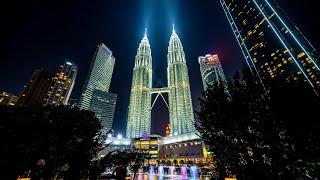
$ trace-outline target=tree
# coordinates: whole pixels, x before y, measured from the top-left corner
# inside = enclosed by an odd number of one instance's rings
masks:
[[[197,114],[198,120],[196,127],[200,134],[209,148],[209,150],[213,152],[216,165],[215,173],[211,173],[219,176],[215,178],[222,179],[227,176],[231,177],[235,175],[241,179],[274,179],[277,174],[283,172],[294,149],[291,142],[281,121],[277,121],[272,118],[272,112],[270,109],[270,97],[266,88],[260,83],[258,83],[248,70],[244,70],[242,76],[237,72],[234,76],[228,87],[229,93],[226,93],[225,88],[216,84],[207,91],[203,93],[203,97],[200,101],[200,110]]]
[[[108,152],[104,157],[100,158],[96,158],[96,159],[92,161],[91,166],[90,173],[91,171],[90,178],[92,180],[97,179],[98,176],[105,171],[106,168],[114,168],[117,166],[122,165],[125,167],[129,167],[129,168],[134,174],[134,178],[139,169],[143,164],[146,156],[142,151],[134,150],[116,150],[114,151]]]
[[[1,131],[0,138],[2,143],[2,148],[0,148],[1,163],[1,167],[7,167],[4,171],[0,173],[1,179],[15,179],[22,172],[31,170],[33,176],[39,176],[37,162],[40,160],[45,163],[41,169],[41,176],[46,179],[59,176],[63,176],[72,179],[79,179],[86,175],[91,161],[102,148],[105,137],[101,132],[102,127],[100,121],[95,117],[94,113],[86,110],[81,110],[77,108],[71,108],[63,106],[53,107],[15,107],[1,106],[0,111],[1,119],[0,123]]]
[[[280,77],[270,82],[271,110],[272,108],[273,118],[277,121],[283,120],[283,123],[287,130],[287,134],[292,138],[295,143],[295,152],[294,157],[297,161],[294,167],[290,167],[298,170],[296,171],[308,171],[310,176],[320,178],[320,157],[319,153],[320,149],[320,132],[317,127],[320,127],[319,114],[318,112],[320,108],[320,97],[316,95],[306,82],[300,80],[292,82],[287,81],[282,77]]]

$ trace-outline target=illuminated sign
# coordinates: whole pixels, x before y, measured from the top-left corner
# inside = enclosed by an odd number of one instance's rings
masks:
[[[205,64],[209,65],[210,64],[215,64],[218,60],[218,56],[216,55],[212,55],[214,56],[210,56],[206,57]]]

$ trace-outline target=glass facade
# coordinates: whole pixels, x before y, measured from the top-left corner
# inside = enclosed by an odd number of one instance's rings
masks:
[[[106,132],[112,128],[114,114],[116,103],[117,95],[109,92],[115,61],[115,58],[112,54],[111,50],[102,43],[98,45],[91,63],[80,99],[78,105],[80,109],[84,109],[89,110],[95,113],[96,117],[100,120],[103,127],[103,132]]]
[[[302,78],[309,83],[310,87],[319,93],[320,83],[319,55],[313,47],[294,24],[288,19],[277,5],[273,1],[267,0],[220,0],[222,6],[233,31],[244,55],[246,61],[252,73],[262,80],[276,77],[281,75],[288,80],[296,80]]]
[[[89,109],[92,98],[93,92],[97,89],[108,93],[110,85],[113,71],[115,62],[115,58],[112,56],[112,52],[102,43],[100,44],[99,44],[92,60],[87,77],[85,81],[82,93],[79,102],[79,107],[82,109]]]
[[[94,90],[93,93],[89,109],[94,112],[96,116],[101,122],[104,131],[107,132],[112,128],[112,126],[114,115],[115,107],[116,105],[117,95],[112,93],[99,90]]]

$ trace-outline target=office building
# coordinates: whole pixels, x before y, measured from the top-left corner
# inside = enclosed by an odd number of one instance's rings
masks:
[[[115,107],[116,105],[117,95],[112,93],[103,91],[97,89],[93,91],[93,93],[89,109],[90,111],[94,112],[97,118],[100,119],[103,129],[105,133],[109,131],[112,127],[113,120],[114,116]]]
[[[305,80],[315,92],[319,92],[320,86],[320,78],[319,55],[314,48],[300,31],[281,10],[275,2],[270,0],[220,0],[222,6],[247,63],[252,73],[259,79],[263,81],[277,77],[282,77],[290,81],[301,79]]]
[[[21,92],[17,101],[16,105],[21,106],[35,106],[42,105],[44,100],[46,96],[52,81],[51,75],[47,74],[49,73],[43,69],[36,69],[33,73],[31,78]]]
[[[72,63],[68,61],[66,62],[60,66],[59,70],[56,72],[52,78],[51,84],[43,103],[45,105],[67,105],[74,86],[75,81],[77,74],[77,66],[73,63]]]
[[[215,85],[221,85],[226,87],[227,85],[227,81],[223,71],[223,69],[219,60],[218,55],[214,55],[208,54],[207,55],[198,57],[198,61],[200,66],[200,70],[202,79],[203,85],[205,91],[210,87],[214,86]]]
[[[96,51],[94,55],[91,63],[89,69],[84,85],[82,93],[79,102],[79,108],[88,110],[90,106],[94,90],[100,90],[106,92],[110,91],[109,90],[111,81],[115,62],[115,59],[113,55],[112,56],[112,51],[102,43],[97,46],[97,47]]]
[[[95,113],[96,117],[101,121],[103,128],[104,133],[111,129],[112,127],[117,95],[109,92],[115,61],[115,57],[112,55],[112,51],[102,43],[98,45],[90,66],[81,96],[78,105],[80,109],[90,110]]]

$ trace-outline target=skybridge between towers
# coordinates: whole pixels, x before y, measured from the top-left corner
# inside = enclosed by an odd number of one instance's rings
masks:
[[[151,132],[151,120],[152,122],[151,112],[160,96],[168,108],[169,114],[170,129],[172,130],[172,134],[183,134],[195,132],[194,121],[194,117],[191,96],[188,72],[185,55],[182,44],[178,35],[173,27],[171,36],[169,42],[167,58],[167,87],[152,88],[152,63],[151,48],[146,31],[139,45],[135,59],[133,71],[130,100],[128,108],[127,137],[132,138],[139,138],[144,134]],[[168,99],[163,96],[164,92],[168,94]],[[155,93],[156,97],[153,101],[152,95]]]
[[[165,103],[168,109],[169,109],[169,106],[167,102],[162,94],[165,93],[169,93],[169,88],[167,87],[164,87],[160,88],[152,88],[150,91],[151,96],[153,94],[157,94],[155,99],[152,104],[151,109],[152,109],[159,96],[161,96],[161,97]]]

